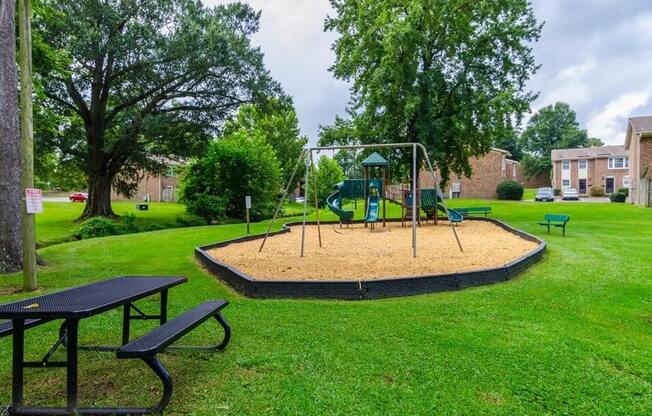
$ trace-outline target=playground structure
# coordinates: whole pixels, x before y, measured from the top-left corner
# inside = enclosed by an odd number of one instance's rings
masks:
[[[306,165],[305,177],[306,189],[309,189],[311,168],[314,164],[313,152],[334,150],[350,150],[384,148],[411,148],[412,152],[411,177],[412,181],[411,190],[417,190],[418,153],[420,150],[435,184],[439,183],[425,147],[419,143],[393,143],[391,144],[356,145],[316,147],[305,149],[298,158],[289,181],[276,209],[259,249],[261,253],[274,224],[290,191],[294,178],[303,159]],[[366,177],[364,189],[365,195],[365,224],[369,223],[372,218],[374,223],[377,221],[381,186],[376,186],[374,200],[370,202],[365,194],[371,189],[366,186],[368,182]],[[344,209],[339,191],[327,198],[327,204],[330,200],[330,209],[340,215],[340,222],[344,218],[351,222],[353,215]],[[411,218],[412,226],[412,251],[413,257],[417,257],[417,225],[419,214],[417,208],[417,198],[412,198]],[[451,218],[451,214],[445,204],[443,195],[438,187],[435,187],[435,195],[442,197],[439,203],[450,223],[451,229],[460,252],[463,252],[463,248],[454,226],[454,222]],[[307,214],[308,197],[305,197],[304,203],[300,257],[304,257],[305,251],[305,229]],[[322,239],[320,223],[318,197],[315,192],[314,199],[317,219],[316,223],[317,227],[319,247],[322,247]],[[372,159],[369,167],[375,166]],[[373,205],[370,212],[369,205]]]

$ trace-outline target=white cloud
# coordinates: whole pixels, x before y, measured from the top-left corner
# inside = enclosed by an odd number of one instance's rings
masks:
[[[589,135],[593,137],[600,137],[607,143],[618,143],[624,141],[624,128],[627,118],[629,118],[635,110],[647,104],[652,94],[652,90],[648,89],[644,91],[635,91],[626,93],[607,103],[605,107],[598,113],[588,120],[587,124]]]

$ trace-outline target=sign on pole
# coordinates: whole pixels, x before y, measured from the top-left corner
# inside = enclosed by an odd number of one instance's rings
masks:
[[[247,195],[248,196],[245,196],[246,215],[247,229],[247,234],[251,233],[250,232],[250,220],[249,209],[250,211],[252,205],[251,200],[251,196]]]
[[[25,196],[26,202],[26,210],[27,214],[43,213],[43,201],[42,190],[38,189],[30,188],[26,188],[26,192]]]

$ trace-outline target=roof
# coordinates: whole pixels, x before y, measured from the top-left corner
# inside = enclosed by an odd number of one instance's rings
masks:
[[[506,150],[494,147],[493,147],[489,150],[497,152],[504,154],[508,157],[510,157],[512,156],[510,152]]]
[[[375,152],[374,152],[361,162],[362,166],[369,167],[383,167],[388,166],[389,162],[385,159],[379,154]]]
[[[652,136],[652,116],[645,116],[643,117],[635,117],[629,118],[627,128],[626,138],[625,143],[625,149],[629,149],[633,133],[639,134],[643,137],[648,137]]]
[[[556,149],[552,150],[551,157],[552,161],[583,159],[588,159],[603,158],[617,156],[628,156],[628,153],[623,145],[610,145],[606,146],[574,149]]]

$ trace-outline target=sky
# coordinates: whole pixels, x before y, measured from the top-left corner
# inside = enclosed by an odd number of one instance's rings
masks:
[[[587,129],[590,136],[600,138],[607,144],[624,144],[627,117],[652,115],[652,0],[532,0],[537,20],[545,23],[540,41],[534,45],[534,54],[541,67],[529,82],[529,89],[540,94],[532,106],[533,111],[558,101],[566,101],[576,111],[581,127]],[[243,0],[255,9],[262,11],[260,31],[253,37],[253,43],[261,48],[265,55],[265,63],[273,76],[293,98],[300,122],[301,130],[315,144],[320,126],[331,124],[336,115],[344,115],[349,98],[349,86],[344,82],[334,79],[329,69],[335,59],[330,47],[337,34],[323,32],[324,19],[332,10],[327,0]],[[228,0],[203,0],[208,5],[228,3]]]

